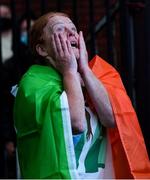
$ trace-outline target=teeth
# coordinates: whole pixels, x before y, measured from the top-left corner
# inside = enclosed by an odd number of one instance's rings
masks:
[[[77,46],[76,42],[71,42],[71,46],[76,47]]]

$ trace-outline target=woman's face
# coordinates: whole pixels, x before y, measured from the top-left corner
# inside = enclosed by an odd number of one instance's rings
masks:
[[[79,44],[78,42],[79,36],[77,32],[77,30],[75,26],[71,20],[67,17],[63,16],[54,16],[50,18],[49,18],[48,22],[43,31],[44,33],[43,37],[44,43],[44,47],[47,51],[48,55],[53,57],[53,49],[51,43],[51,38],[54,33],[58,34],[62,34],[65,41],[68,40],[69,40],[76,58],[78,59],[79,57]]]

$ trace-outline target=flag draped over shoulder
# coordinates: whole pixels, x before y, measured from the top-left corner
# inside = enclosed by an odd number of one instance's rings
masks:
[[[14,117],[17,136],[17,142],[19,161],[21,172],[21,178],[34,178],[38,179],[42,178],[55,179],[74,179],[79,178],[78,175],[76,163],[76,158],[77,154],[75,154],[72,136],[69,109],[66,93],[64,91],[62,82],[62,78],[58,72],[51,67],[37,65],[33,65],[23,77],[19,85],[14,107]],[[110,65],[99,57],[95,56],[90,62],[89,65],[96,76],[104,85],[108,93],[112,107],[117,126],[116,128],[109,130],[109,134],[112,150],[115,173],[116,178],[150,178],[150,164],[146,150],[142,134],[139,126],[138,121],[130,100],[125,90],[120,77],[116,70]],[[89,168],[89,162],[86,167]]]
[[[19,161],[21,173],[22,178],[35,178],[64,179],[77,178],[75,156],[73,149],[72,134],[71,129],[69,109],[66,95],[63,89],[62,81],[61,77],[53,68],[44,66],[34,65],[28,71],[21,80],[15,102],[14,109],[14,116],[15,124],[17,135],[17,145],[18,149]]]
[[[51,67],[33,65],[23,77],[19,85],[14,107],[14,117],[17,136],[17,143],[19,162],[21,173],[21,178],[34,178],[38,179],[42,178],[55,179],[73,179],[89,177],[99,177],[103,176],[103,168],[105,167],[106,151],[107,140],[105,131],[97,120],[96,115],[93,114],[87,106],[86,108],[91,117],[90,116],[90,121],[93,137],[91,136],[87,137],[87,129],[82,135],[76,146],[73,145],[73,139],[68,102],[66,94],[63,88],[62,79],[59,73]]]
[[[108,93],[109,97],[112,107],[117,126],[117,128],[109,130],[109,135],[110,137],[112,150],[114,167],[115,171],[116,178],[150,178],[150,163],[142,134],[138,121],[136,114],[133,108],[130,100],[126,92],[121,80],[120,76],[116,70],[99,56],[95,56],[90,62],[89,65],[96,76],[104,85]]]

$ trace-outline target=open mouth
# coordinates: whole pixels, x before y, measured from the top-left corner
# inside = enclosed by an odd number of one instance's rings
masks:
[[[74,48],[78,48],[78,46],[77,42],[73,41],[71,42],[70,42],[72,47]]]

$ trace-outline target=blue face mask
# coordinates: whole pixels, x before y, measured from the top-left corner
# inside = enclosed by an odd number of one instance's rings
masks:
[[[26,31],[25,31],[21,33],[21,37],[20,38],[22,39],[20,39],[23,44],[28,45],[28,35]]]

